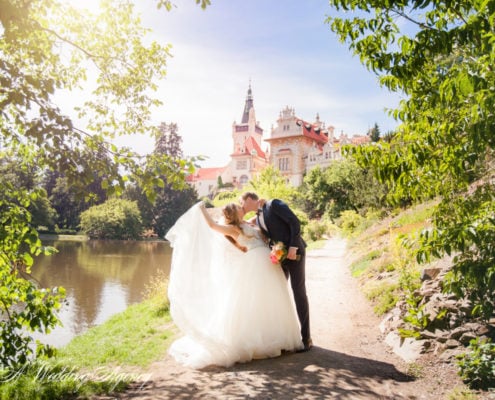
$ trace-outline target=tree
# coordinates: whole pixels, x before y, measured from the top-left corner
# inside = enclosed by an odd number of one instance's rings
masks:
[[[57,213],[55,223],[59,229],[74,231],[78,230],[80,221],[80,214],[91,206],[85,202],[83,195],[72,189],[67,178],[63,177],[62,174],[55,171],[49,171],[49,182],[45,186],[45,190],[47,190],[50,203]]]
[[[378,142],[380,139],[380,129],[377,123],[375,123],[373,128],[369,130],[369,135],[372,142]]]
[[[381,141],[379,145],[355,148],[353,152],[360,164],[373,169],[381,180],[390,184],[395,198],[410,196],[414,201],[438,196],[440,202],[433,217],[433,228],[421,235],[417,257],[422,262],[447,254],[454,254],[453,268],[444,287],[460,296],[469,296],[476,306],[473,312],[487,318],[493,314],[495,295],[495,192],[494,188],[495,106],[494,31],[495,5],[494,0],[480,1],[413,1],[393,2],[382,0],[371,2],[364,0],[330,0],[338,10],[353,11],[351,18],[330,17],[328,21],[341,40],[349,43],[351,49],[368,68],[380,76],[381,83],[389,89],[404,93],[404,98],[392,115],[403,123],[389,143]]]
[[[14,146],[10,152],[6,151],[0,152],[0,186],[7,184],[11,184],[17,190],[24,190],[32,192],[40,186],[40,177],[39,170],[33,165],[25,163],[21,154],[16,154]],[[28,210],[32,217],[30,221],[31,226],[35,228],[39,226],[43,226],[49,229],[53,229],[56,217],[56,211],[51,206],[46,196],[46,191],[37,191],[37,195],[31,201]]]
[[[142,231],[142,223],[140,214],[136,202],[120,199],[111,199],[100,205],[92,207],[85,211],[81,215],[81,230],[91,238],[102,239],[119,239],[123,240],[132,239],[138,239]]]
[[[158,236],[163,238],[167,232],[174,224],[180,216],[196,202],[198,201],[198,197],[196,191],[191,187],[181,190],[175,190],[167,184],[158,195],[153,208],[153,229],[158,235]]]
[[[197,194],[194,188],[188,185],[181,189],[176,189],[168,183],[163,186],[157,186],[155,189],[156,198],[152,207],[152,228],[160,237],[164,237],[166,233],[173,225],[180,216],[197,201]],[[180,161],[183,155],[182,150],[182,139],[178,132],[178,126],[174,123],[167,124],[161,123],[159,129],[160,133],[156,140],[154,152],[158,157],[164,156]]]
[[[301,195],[304,200],[304,208],[311,218],[320,217],[325,213],[332,218],[338,218],[341,212],[347,210],[364,211],[368,209],[377,209],[384,206],[387,192],[386,186],[377,182],[373,175],[361,167],[352,159],[346,159],[334,162],[324,169],[317,167],[309,171],[304,178],[303,184],[300,189]]]
[[[287,184],[286,180],[280,171],[271,165],[269,165],[260,172],[257,176],[250,180],[244,189],[244,191],[255,191],[260,197],[268,199],[273,198],[278,198],[283,200],[288,203],[291,203],[297,195],[296,189],[291,185]]]
[[[79,228],[80,214],[92,206],[104,203],[108,198],[106,190],[103,189],[103,182],[109,177],[104,175],[101,171],[93,171],[91,180],[85,184],[80,184],[76,189],[62,171],[45,170],[42,186],[46,191],[51,204],[58,214],[55,222],[58,228],[70,231],[75,231]],[[100,149],[97,150],[97,158],[109,162],[107,154]]]
[[[0,0],[0,127],[3,149],[16,151],[22,161],[23,168],[35,168],[39,171],[56,170],[61,172],[71,187],[83,193],[96,175],[101,178],[100,187],[111,194],[120,194],[127,181],[138,182],[150,198],[154,197],[153,186],[166,183],[176,188],[184,187],[184,176],[194,168],[193,160],[178,160],[155,154],[143,156],[111,143],[114,137],[125,134],[157,135],[157,129],[151,122],[151,110],[161,102],[152,96],[159,80],[164,77],[170,47],[153,42],[143,43],[147,30],[142,27],[130,0],[108,0],[101,2],[101,11],[97,13],[83,12],[71,6],[69,2],[54,0]],[[17,188],[7,181],[0,196],[0,274],[2,285],[0,296],[0,363],[5,366],[14,366],[26,361],[33,350],[28,331],[48,331],[58,322],[55,313],[60,304],[63,291],[56,288],[52,290],[39,289],[22,275],[32,266],[33,258],[44,250],[32,226],[29,205],[43,194],[35,188]],[[87,100],[77,106],[78,120],[68,116],[57,104],[56,94],[62,91],[69,92],[88,87],[93,88]],[[171,8],[170,0],[157,0],[158,7]],[[50,352],[46,346],[38,345],[37,352]],[[210,0],[195,0],[204,8]]]

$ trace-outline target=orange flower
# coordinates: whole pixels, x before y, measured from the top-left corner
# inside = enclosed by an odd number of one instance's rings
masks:
[[[272,246],[270,254],[270,259],[273,264],[281,263],[285,259],[287,255],[287,251],[283,243],[284,242],[277,242]]]

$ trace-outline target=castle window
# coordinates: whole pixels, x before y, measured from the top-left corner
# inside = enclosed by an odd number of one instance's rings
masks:
[[[238,160],[236,164],[236,169],[239,170],[243,169],[247,169],[247,160]]]
[[[279,158],[279,164],[278,166],[280,171],[288,171],[289,169],[289,158],[287,157],[282,157],[284,158]]]
[[[242,175],[239,182],[242,186],[248,183],[249,179],[247,175]]]

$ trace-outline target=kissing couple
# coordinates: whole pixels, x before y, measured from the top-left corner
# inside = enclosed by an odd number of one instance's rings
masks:
[[[278,356],[285,352],[299,352],[311,350],[312,345],[309,322],[309,309],[305,283],[305,243],[301,236],[299,220],[286,203],[278,199],[265,201],[253,192],[244,192],[238,204],[232,202],[222,208],[223,221],[216,221],[205,207],[203,202],[198,203],[181,216],[165,236],[173,250],[168,292],[171,316],[183,335],[171,345],[169,352],[179,363],[195,368],[202,368],[212,365],[229,367],[235,363]],[[244,218],[248,212],[256,212],[256,216],[247,222]]]

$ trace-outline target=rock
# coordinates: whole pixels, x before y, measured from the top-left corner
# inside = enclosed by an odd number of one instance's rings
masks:
[[[456,360],[457,356],[461,354],[465,353],[465,349],[463,347],[460,347],[456,348],[448,349],[442,352],[438,357],[440,361],[447,363]]]
[[[398,334],[394,332],[390,332],[385,338],[385,342],[391,347],[393,352],[403,359],[404,361],[409,363],[414,361],[419,358],[424,349],[424,340],[416,340],[412,338],[401,338]]]
[[[469,332],[469,329],[464,326],[459,326],[450,332],[450,336],[449,337],[450,339],[459,340],[462,336],[464,334],[467,332]]]
[[[441,270],[440,268],[424,268],[421,273],[421,277],[420,277],[422,281],[431,280],[435,279],[439,274]]]
[[[396,330],[403,325],[403,321],[400,314],[400,310],[396,308],[386,314],[379,325],[379,330],[380,328],[381,333],[386,333],[393,330],[395,331]]]
[[[461,344],[459,341],[453,339],[449,339],[444,343],[445,348],[450,349],[456,348],[462,345]]]
[[[478,337],[479,336],[488,336],[491,332],[491,331],[490,327],[482,324],[478,324],[480,325],[474,329],[476,330],[474,330]]]
[[[469,332],[465,332],[459,339],[459,340],[464,346],[469,345],[469,342],[474,339],[478,336],[474,333],[470,331]]]

